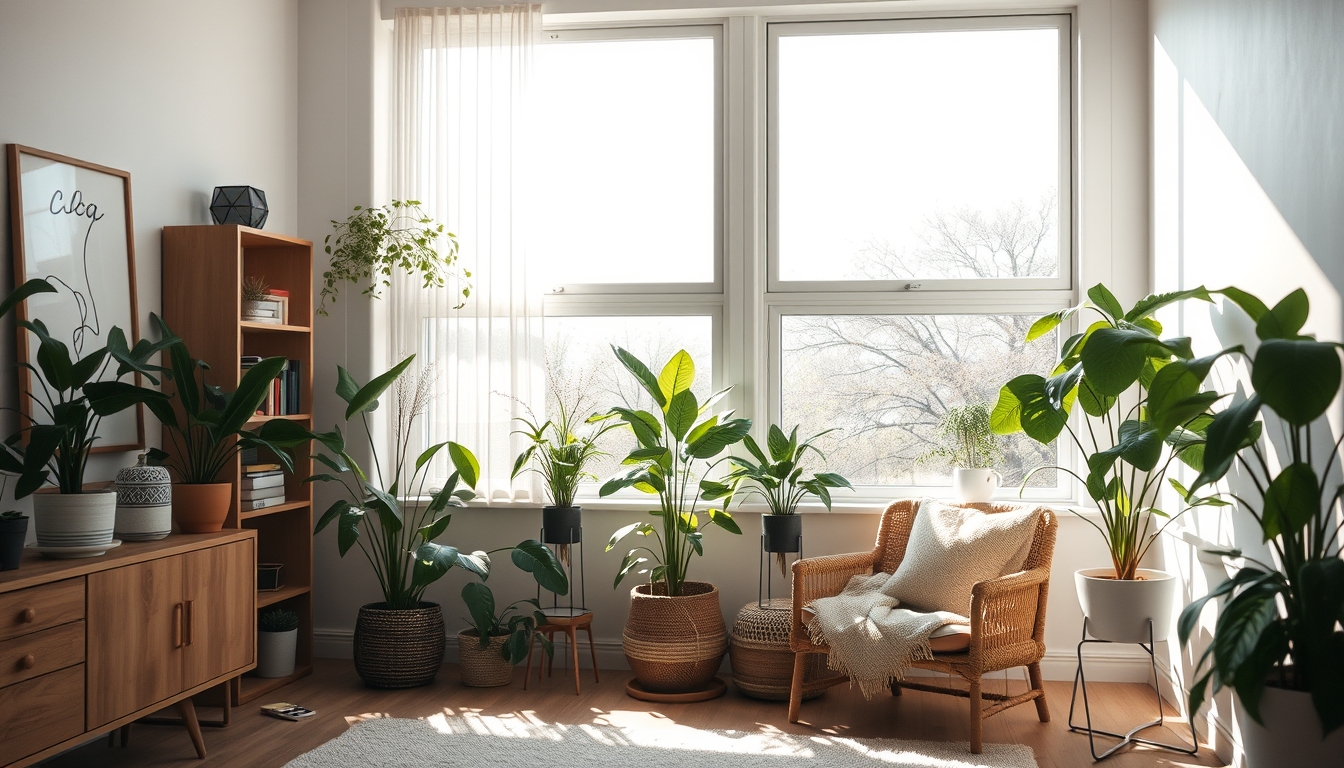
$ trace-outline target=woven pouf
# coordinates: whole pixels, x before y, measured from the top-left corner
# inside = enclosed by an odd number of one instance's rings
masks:
[[[747,604],[739,611],[731,634],[730,653],[733,681],[742,692],[755,698],[771,700],[788,700],[790,693],[795,654],[790,650],[789,639],[792,622],[792,599],[777,598],[769,601],[768,606],[774,610],[763,610],[754,602]],[[821,695],[829,685],[825,682],[835,674],[826,668],[825,654],[810,654],[807,660],[803,698],[810,699]]]

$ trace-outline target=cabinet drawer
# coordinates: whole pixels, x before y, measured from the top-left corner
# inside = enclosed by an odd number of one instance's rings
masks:
[[[0,688],[85,662],[85,621],[79,621],[0,642]]]
[[[78,665],[19,683],[0,690],[0,754],[7,764],[84,733],[84,665]]]
[[[85,578],[79,577],[36,587],[0,594],[0,640],[24,635],[85,618]]]

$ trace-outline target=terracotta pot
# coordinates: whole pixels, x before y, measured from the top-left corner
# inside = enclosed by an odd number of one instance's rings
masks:
[[[46,547],[78,547],[108,544],[112,541],[115,522],[116,494],[112,491],[103,492],[71,494],[40,492],[33,495],[34,515],[34,525],[38,545]]]
[[[446,634],[440,605],[423,601],[417,609],[392,610],[384,603],[373,603],[360,607],[354,635],[354,660],[356,669],[367,686],[377,688],[407,688],[425,685],[433,681],[442,663],[446,641]]]
[[[728,636],[720,608],[719,592],[713,584],[687,581],[683,587],[683,596],[667,597],[664,583],[638,585],[631,592],[631,607],[623,635],[624,652],[636,679],[645,690],[658,693],[685,693],[703,690],[715,676],[728,647]]]
[[[1115,642],[1148,643],[1150,639],[1148,620],[1152,620],[1152,639],[1159,642],[1167,640],[1171,629],[1171,617],[1175,583],[1172,575],[1162,571],[1141,568],[1136,570],[1137,580],[1120,580],[1114,578],[1114,569],[1106,567],[1079,570],[1075,574],[1075,585],[1083,612],[1087,619],[1087,631],[1094,638]]]
[[[1344,729],[1338,729],[1325,738],[1310,693],[1266,686],[1258,709],[1265,724],[1256,723],[1245,710],[1239,697],[1235,696],[1237,717],[1247,768],[1274,768],[1278,766],[1291,766],[1295,768],[1322,768],[1339,765],[1344,751]]]
[[[233,497],[232,483],[194,484],[178,483],[173,485],[172,496],[172,505],[173,517],[180,533],[207,533],[220,531],[229,513]]]
[[[510,635],[492,636],[485,648],[481,648],[479,632],[473,628],[458,633],[461,680],[464,685],[472,687],[497,687],[511,684],[513,676],[513,666],[503,655],[503,648]]]

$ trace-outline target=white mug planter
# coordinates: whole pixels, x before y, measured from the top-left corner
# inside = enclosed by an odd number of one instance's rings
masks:
[[[280,678],[289,676],[294,672],[297,644],[298,628],[281,632],[258,631],[257,644],[257,675],[262,678]]]
[[[1114,579],[1114,568],[1102,567],[1075,571],[1075,583],[1080,603],[1087,622],[1088,634],[1097,639],[1124,643],[1146,643],[1150,642],[1149,619],[1153,622],[1151,638],[1156,641],[1166,641],[1171,629],[1171,614],[1175,582],[1172,574],[1152,569],[1137,568],[1135,581]]]
[[[112,541],[116,515],[116,491],[75,494],[67,494],[40,492],[33,495],[34,525],[38,547],[85,547],[107,545]]]
[[[1264,725],[1256,723],[1245,710],[1239,697],[1235,697],[1237,718],[1247,768],[1272,768],[1278,766],[1291,766],[1295,768],[1322,768],[1338,766],[1344,753],[1344,729],[1337,729],[1326,738],[1322,738],[1322,728],[1309,693],[1267,686],[1264,690],[1259,709]]]
[[[958,467],[953,469],[952,483],[955,495],[962,503],[978,503],[990,501],[995,493],[1002,483],[1002,476],[994,469],[971,469]]]

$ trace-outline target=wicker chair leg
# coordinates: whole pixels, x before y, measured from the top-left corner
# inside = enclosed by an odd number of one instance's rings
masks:
[[[1046,723],[1050,722],[1050,714],[1043,687],[1041,671],[1039,662],[1028,665],[1028,672],[1031,686],[1033,690],[1038,691],[1040,695],[1035,699],[1035,705],[1040,723]]]
[[[970,745],[970,751],[974,754],[981,754],[983,746],[982,741],[982,727],[983,721],[981,711],[981,682],[978,677],[970,683],[969,689]]]
[[[899,697],[903,695],[903,691],[899,682],[894,680],[890,684],[891,693],[895,697]]]
[[[793,723],[799,722],[802,697],[808,656],[808,652],[796,652],[795,656],[788,711],[788,722]]]

